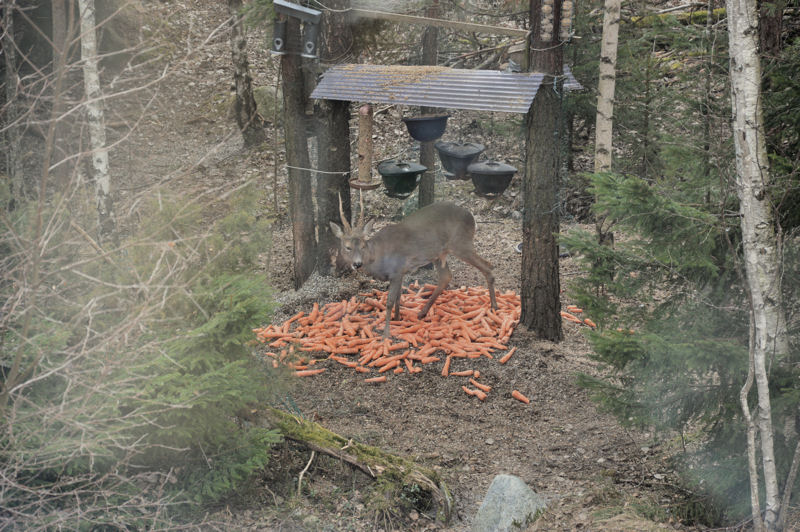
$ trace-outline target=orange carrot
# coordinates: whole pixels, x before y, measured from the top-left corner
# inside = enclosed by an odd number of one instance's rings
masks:
[[[470,377],[474,375],[474,370],[462,370],[464,371],[450,372],[449,375],[452,376],[468,376]]]
[[[327,370],[325,369],[327,368],[321,368],[319,369],[308,369],[297,371],[295,371],[295,376],[300,377],[311,376],[319,374]]]
[[[393,371],[394,372],[392,373],[399,374],[404,372],[404,368],[400,366],[397,366]]]
[[[472,385],[481,390],[485,392],[489,392],[491,390],[491,386],[485,385],[478,382],[473,378],[472,377],[469,381]]]
[[[511,392],[511,396],[516,399],[526,404],[530,404],[530,400],[520,392],[518,390],[514,390]]]
[[[480,377],[480,371],[478,370],[474,370],[474,378],[476,379]]]
[[[379,370],[380,373],[385,372],[400,365],[400,361],[399,359],[395,359],[383,365]]]
[[[560,316],[565,319],[579,324],[582,324],[582,320],[581,320],[572,314],[568,312],[564,311],[560,311]]]
[[[442,370],[441,374],[443,377],[447,377],[449,372],[449,369],[451,361],[451,356],[447,356]]]
[[[386,375],[383,375],[379,376],[365,379],[364,383],[365,382],[372,383],[378,383],[385,382],[387,381],[387,377]]]
[[[503,356],[497,361],[501,364],[504,364],[509,360],[516,350],[517,348],[518,347],[514,346]]]
[[[585,324],[592,328],[596,328],[597,327],[595,323],[591,320],[589,318],[585,318],[583,321]]]
[[[481,401],[485,400],[487,396],[484,392],[480,390],[476,390],[465,387],[467,386],[462,386],[462,389],[469,395],[478,397]]]
[[[362,366],[357,366],[354,368],[357,372],[366,373],[370,373],[371,371],[370,369]]]

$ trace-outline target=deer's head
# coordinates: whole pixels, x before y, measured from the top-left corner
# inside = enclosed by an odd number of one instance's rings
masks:
[[[366,247],[368,237],[372,230],[373,219],[364,224],[363,199],[361,205],[361,211],[358,223],[349,223],[344,215],[342,204],[341,196],[340,194],[339,199],[340,218],[343,226],[341,227],[331,221],[330,224],[333,234],[340,240],[340,256],[343,262],[344,262],[354,269],[360,268],[364,262],[364,251]]]

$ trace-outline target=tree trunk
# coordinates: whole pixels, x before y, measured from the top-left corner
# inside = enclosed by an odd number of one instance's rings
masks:
[[[542,10],[542,0],[530,0],[531,38],[530,69],[546,74],[527,116],[526,163],[523,184],[523,233],[521,287],[522,311],[521,322],[541,338],[556,342],[564,339],[560,314],[560,285],[558,255],[559,216],[557,195],[560,181],[558,160],[560,103],[558,95],[564,89],[560,77],[563,71],[563,48],[558,45],[557,37],[559,33],[561,1],[555,0],[552,11]]]
[[[322,100],[317,107],[316,113],[321,126],[318,133],[318,170],[316,181],[318,254],[317,263],[318,271],[322,274],[328,274],[331,270],[331,261],[332,253],[338,243],[330,228],[330,222],[340,224],[339,199],[341,197],[344,215],[351,220],[350,189],[348,181],[351,176],[350,170],[351,158],[349,121],[350,117],[350,103],[345,101]],[[323,11],[322,30],[320,37],[320,55],[323,62],[341,62],[353,46],[352,33],[348,23],[347,10],[350,6],[350,0],[330,0],[325,4],[329,9]]]
[[[293,237],[293,279],[295,288],[301,287],[314,270],[316,259],[316,244],[312,192],[309,155],[305,127],[306,118],[305,114],[306,102],[299,50],[299,44],[296,40],[300,32],[298,19],[291,17],[287,21],[288,53],[281,56],[282,84],[284,107],[285,148],[288,172],[289,206]]]
[[[52,41],[53,46],[52,61],[56,75],[67,75],[63,71],[73,52],[72,46],[75,35],[74,16],[74,5],[72,1],[66,0],[52,0],[51,9]],[[60,94],[54,96],[53,115],[56,119],[53,147],[53,176],[59,190],[64,190],[68,183],[73,166],[68,159],[70,148],[69,134],[72,118],[63,116],[63,99]]]
[[[18,110],[19,101],[17,91],[19,84],[19,79],[17,68],[14,16],[17,4],[12,0],[5,3],[3,7],[3,40],[2,47],[4,59],[5,78],[4,82],[5,88],[4,96],[5,102],[3,117],[3,122],[6,127],[5,139],[6,143],[6,170],[8,174],[10,188],[8,206],[11,211],[24,201],[25,195],[25,183],[20,150],[21,131],[18,122],[19,115]]]
[[[228,0],[228,8],[231,19],[231,44],[235,91],[234,112],[238,126],[243,136],[245,147],[251,147],[256,146],[266,141],[266,133],[264,120],[258,113],[252,87],[252,79],[250,74],[247,53],[247,37],[240,12],[242,5],[242,0]]]
[[[418,204],[419,208],[432,204],[435,198],[435,169],[436,157],[434,145],[434,141],[420,142],[420,164],[428,168],[422,175],[419,183]],[[427,26],[423,35],[421,65],[436,65],[438,58],[438,28],[434,26]],[[433,4],[426,10],[426,16],[435,19],[438,15],[438,0],[434,0]],[[437,108],[420,107],[421,114],[433,114],[437,113]]]
[[[95,0],[79,0],[81,40],[81,51],[89,128],[90,145],[94,174],[96,207],[98,214],[98,240],[102,242],[115,233],[115,220],[109,172],[109,165],[104,118],[104,107],[98,71],[98,65],[95,14]]]
[[[767,368],[769,360],[783,360],[788,353],[786,326],[781,300],[781,283],[780,252],[768,194],[770,178],[763,126],[760,87],[761,71],[757,39],[758,33],[755,0],[727,0],[733,133],[736,153],[737,189],[740,205],[744,260],[747,285],[751,308],[751,349],[758,400],[756,419],[759,432],[765,495],[764,524],[767,530],[776,530],[780,504],[773,444],[773,432]],[[762,516],[753,514],[754,521],[758,521]]]
[[[594,171],[597,173],[610,171],[612,163],[612,139],[616,68],[621,0],[606,0],[604,8],[603,30],[600,56],[598,89]]]

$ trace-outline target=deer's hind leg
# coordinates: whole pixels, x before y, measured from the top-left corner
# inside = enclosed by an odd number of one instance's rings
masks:
[[[467,249],[461,250],[454,250],[453,253],[456,257],[478,269],[485,276],[489,292],[492,309],[497,309],[497,307],[494,284],[495,280],[493,273],[493,265],[481,257],[471,248]]]
[[[422,309],[418,314],[418,318],[421,319],[425,317],[436,299],[446,287],[452,278],[452,274],[447,265],[446,260],[446,256],[442,256],[433,261],[438,277],[438,284]]]

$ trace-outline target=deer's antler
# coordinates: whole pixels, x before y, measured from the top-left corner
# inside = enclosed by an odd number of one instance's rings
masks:
[[[341,193],[338,194],[339,202],[339,206],[340,218],[344,229],[346,233],[352,232],[351,224],[347,220],[345,216],[343,211],[343,207]]]

